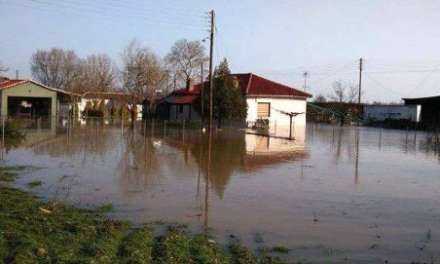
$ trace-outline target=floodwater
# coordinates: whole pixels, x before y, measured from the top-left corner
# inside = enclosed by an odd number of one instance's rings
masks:
[[[34,168],[23,173],[17,184],[25,188],[29,181],[40,180],[45,184],[31,190],[49,199],[61,199],[82,206],[96,206],[112,203],[115,209],[111,216],[139,223],[158,221],[186,223],[195,231],[209,229],[220,241],[226,242],[232,233],[251,247],[284,245],[291,249],[288,256],[293,260],[308,260],[314,262],[338,262],[379,263],[387,260],[391,263],[409,263],[413,261],[440,261],[440,158],[438,150],[429,144],[428,135],[420,132],[307,124],[307,129],[295,128],[295,141],[248,134],[244,131],[227,129],[215,133],[211,139],[197,130],[164,127],[158,124],[150,125],[145,131],[140,123],[133,129],[120,123],[89,122],[85,124],[77,124],[69,129],[63,126],[27,130],[27,140],[20,147],[9,151],[3,159],[6,165],[28,165]]]

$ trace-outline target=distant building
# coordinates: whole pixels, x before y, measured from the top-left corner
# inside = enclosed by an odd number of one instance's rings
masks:
[[[248,124],[254,123],[258,120],[266,120],[271,124],[275,124],[280,126],[289,125],[290,119],[285,113],[296,113],[300,114],[295,118],[295,125],[305,125],[306,119],[307,98],[312,96],[307,93],[288,86],[264,78],[252,73],[245,74],[232,74],[232,76],[237,82],[246,98],[248,107],[246,120]],[[181,89],[173,92],[162,100],[162,102],[158,108],[159,115],[163,118],[171,120],[196,120],[200,119],[200,110],[196,108],[195,102],[200,97],[202,84],[192,85],[189,89]]]
[[[423,124],[428,127],[432,127],[432,126],[436,127],[440,126],[440,96],[431,96],[433,97],[410,98],[403,98],[405,105],[412,106],[416,105],[421,107],[421,115],[420,119]]]
[[[2,116],[27,117],[31,118],[38,117],[51,117],[68,115],[70,104],[71,94],[63,90],[47,86],[31,80],[24,80],[3,78],[0,82],[0,107]]]
[[[114,112],[122,106],[127,106],[127,109],[131,109],[133,107],[131,98],[131,95],[122,92],[114,91],[108,92],[87,92],[81,95],[77,103],[77,108],[80,116],[87,116],[88,107],[102,111],[106,111],[110,113]],[[134,107],[136,107],[137,119],[142,119],[142,102],[137,102]]]
[[[403,105],[383,104],[385,105],[379,104],[374,104],[372,105],[364,105],[363,115],[363,119],[366,121],[378,122],[382,122],[386,120],[404,120],[414,122],[420,122],[420,106],[414,105]]]

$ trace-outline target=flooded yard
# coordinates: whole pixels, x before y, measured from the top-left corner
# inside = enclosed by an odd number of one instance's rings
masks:
[[[26,142],[5,154],[3,164],[32,166],[17,181],[18,185],[28,189],[28,182],[42,181],[42,185],[31,189],[36,193],[50,199],[61,199],[80,206],[98,206],[111,203],[114,208],[111,217],[129,220],[139,224],[154,221],[187,223],[194,231],[209,230],[221,241],[226,241],[232,236],[239,237],[245,244],[254,247],[283,245],[290,249],[289,256],[296,260],[348,262],[365,263],[390,261],[394,263],[440,260],[440,157],[437,149],[428,144],[428,135],[420,132],[307,124],[307,128],[296,127],[293,141],[248,134],[241,130],[226,129],[215,132],[210,143],[207,134],[196,130],[149,125],[146,130],[140,122],[133,129],[120,123],[87,122],[73,126],[54,126],[28,130]]]

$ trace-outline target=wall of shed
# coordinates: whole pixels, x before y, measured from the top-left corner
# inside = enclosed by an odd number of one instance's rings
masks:
[[[181,105],[177,105],[171,104],[169,110],[169,120],[200,120],[200,116],[193,105],[187,104]],[[183,110],[182,112],[178,111],[180,106],[183,106]]]
[[[364,120],[381,121],[385,121],[386,119],[403,120],[409,120],[413,122],[419,122],[420,120],[421,107],[418,105],[365,105],[364,108],[364,117],[363,115]]]

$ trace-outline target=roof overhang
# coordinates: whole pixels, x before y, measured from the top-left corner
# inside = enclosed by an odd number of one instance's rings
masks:
[[[412,98],[402,98],[402,99],[405,103],[406,104],[415,104],[432,103],[440,103],[440,96],[430,96],[432,97],[428,97]]]
[[[21,85],[28,83],[31,83],[46,89],[52,91],[68,95],[74,95],[76,94],[59,89],[47,86],[43,84],[33,80],[22,80],[22,81],[11,83],[13,84],[1,87],[1,90],[8,89]]]
[[[280,99],[287,99],[302,100],[306,100],[312,96],[300,96],[282,95],[263,95],[249,94],[245,96],[247,97],[245,98],[252,99],[263,98]]]

